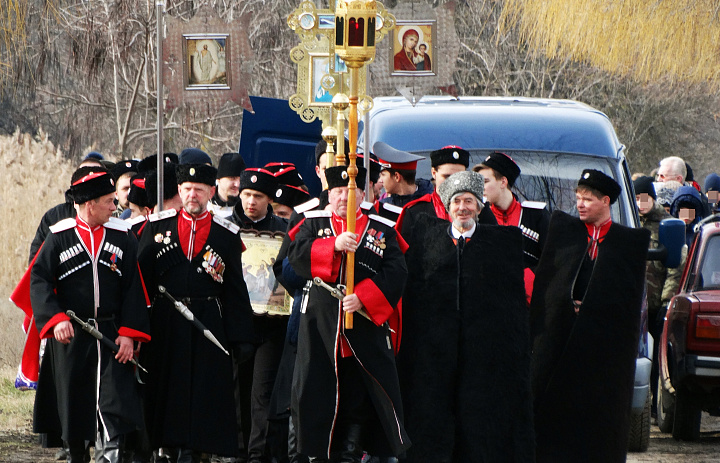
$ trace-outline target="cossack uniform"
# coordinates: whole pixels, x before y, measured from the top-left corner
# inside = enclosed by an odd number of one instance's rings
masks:
[[[146,415],[152,447],[177,447],[231,456],[237,452],[237,434],[231,358],[210,341],[175,309],[168,299],[158,294],[153,302],[151,322],[155,336],[153,342],[143,353],[150,375],[147,385]],[[242,243],[235,224],[206,212],[196,219],[184,211],[169,210],[150,215],[140,242],[140,263],[144,278],[153,295],[157,293],[158,285],[162,285],[176,300],[184,302],[197,319],[205,325],[227,350],[253,339],[250,301],[242,275],[241,257]]]
[[[356,311],[352,330],[344,327],[342,303],[324,288],[314,285],[310,287],[306,302],[302,308],[292,400],[293,415],[297,420],[297,431],[300,453],[325,459],[342,444],[344,419],[351,418],[367,424],[365,428],[372,435],[366,436],[364,450],[375,455],[400,455],[409,447],[410,442],[403,425],[403,414],[390,329],[387,322],[393,315],[404,288],[407,272],[402,251],[392,222],[376,215],[367,216],[358,209],[356,216],[356,232],[359,239],[355,259],[355,293],[364,306],[367,318]],[[312,210],[304,213],[304,219],[290,231],[289,262],[298,275],[309,280],[316,276],[332,286],[346,282],[344,269],[346,254],[334,250],[336,237],[346,231],[347,222],[332,212],[321,210]],[[356,397],[364,397],[367,403],[355,403]],[[362,417],[356,416],[357,410],[363,410]]]

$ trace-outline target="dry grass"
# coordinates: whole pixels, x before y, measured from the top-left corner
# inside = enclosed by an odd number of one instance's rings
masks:
[[[30,429],[35,393],[34,391],[20,391],[14,388],[14,382],[16,369],[8,366],[0,368],[0,430],[5,431],[27,431]]]
[[[505,25],[518,25],[523,39],[535,50],[553,58],[570,56],[574,59],[587,62],[619,75],[632,76],[642,81],[663,79],[711,83],[715,89],[720,86],[720,22],[718,18],[719,7],[716,0],[696,0],[689,2],[660,2],[656,0],[620,0],[611,2],[592,0],[507,0],[504,5],[503,18]]]
[[[0,248],[0,318],[0,335],[3,341],[0,345],[0,368],[16,369],[19,363],[24,341],[24,335],[21,329],[23,314],[8,299],[13,289],[27,267],[29,246],[41,218],[45,211],[64,200],[63,192],[67,187],[73,169],[71,165],[53,145],[41,131],[39,136],[35,139],[26,134],[17,133],[12,136],[0,136],[0,165],[4,166],[0,188],[0,234],[4,243]]]

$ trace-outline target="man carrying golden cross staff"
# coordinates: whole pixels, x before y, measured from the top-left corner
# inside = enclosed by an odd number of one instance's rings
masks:
[[[301,223],[288,232],[291,240],[288,252],[289,261],[298,275],[309,280],[318,276],[326,285],[312,285],[300,321],[296,367],[292,395],[293,416],[297,419],[296,427],[300,453],[310,456],[312,461],[360,462],[364,451],[378,455],[400,455],[410,446],[403,424],[403,416],[390,329],[386,321],[394,312],[404,287],[407,272],[401,247],[391,221],[375,215],[366,215],[359,209],[365,180],[364,168],[359,168],[356,188],[348,188],[348,166],[337,166],[326,169],[330,204],[327,210],[307,211]],[[340,301],[324,286],[350,285],[348,255],[355,256],[353,287]],[[346,328],[343,314],[356,312],[362,309],[368,317],[354,317],[353,329]],[[349,216],[355,219],[355,232],[350,231]],[[355,207],[348,203],[354,194]]]

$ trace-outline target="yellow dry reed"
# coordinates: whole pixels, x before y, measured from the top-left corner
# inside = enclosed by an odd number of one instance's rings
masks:
[[[649,0],[505,0],[501,16],[501,29],[517,26],[523,40],[533,50],[552,58],[569,56],[622,76],[630,76],[641,81],[663,80],[708,83],[715,89],[720,85],[720,2],[716,0],[690,0],[683,2]]]

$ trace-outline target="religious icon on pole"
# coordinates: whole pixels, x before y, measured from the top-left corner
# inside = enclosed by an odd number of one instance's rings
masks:
[[[227,55],[229,42],[227,34],[216,35],[202,34],[184,34],[185,57],[184,76],[185,74],[186,89],[199,88],[230,88],[228,64]]]
[[[392,75],[397,76],[407,75],[412,76],[432,76],[436,74],[433,65],[434,50],[435,21],[404,21],[398,20],[393,31],[393,37],[392,56],[390,62]]]

